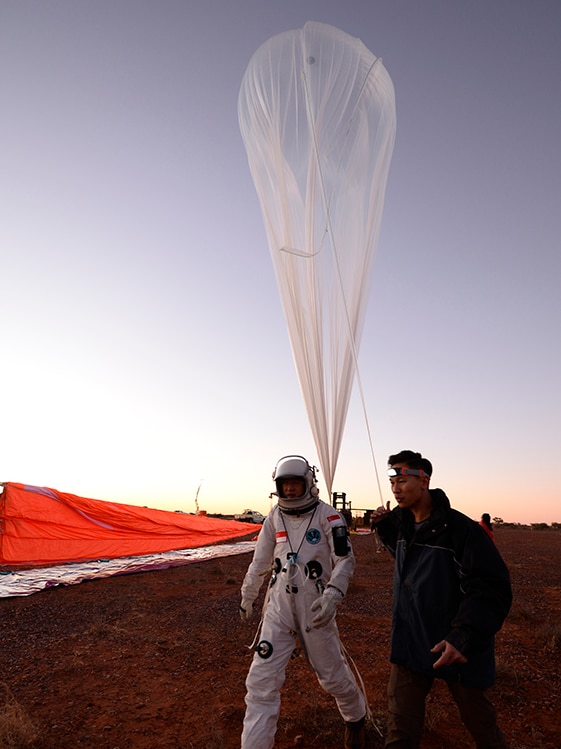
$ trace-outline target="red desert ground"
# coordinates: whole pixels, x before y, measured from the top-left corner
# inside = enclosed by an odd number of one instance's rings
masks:
[[[29,596],[0,598],[1,645],[0,654],[0,747],[18,749],[238,749],[244,710],[244,681],[251,658],[250,645],[257,625],[257,617],[250,625],[240,622],[238,612],[240,583],[251,558],[251,552],[174,567],[92,581],[66,587],[54,587]],[[514,594],[513,608],[497,640],[498,679],[492,694],[503,730],[514,749],[558,749],[561,745],[561,574],[561,531],[556,528],[508,527],[496,526],[496,542],[511,571]],[[388,660],[393,562],[387,552],[375,553],[374,537],[367,533],[352,535],[358,565],[348,595],[338,614],[342,640],[362,675],[374,720],[368,731],[368,747],[382,747]],[[319,688],[301,653],[289,663],[275,748],[342,749],[342,725],[333,703]],[[422,749],[461,749],[472,745],[443,686],[437,683],[429,699]]]

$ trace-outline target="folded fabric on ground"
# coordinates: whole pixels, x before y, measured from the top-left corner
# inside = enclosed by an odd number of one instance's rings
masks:
[[[204,547],[176,550],[163,553],[100,560],[13,571],[0,571],[0,597],[26,596],[56,586],[68,586],[91,580],[118,575],[164,569],[174,566],[180,566],[212,558],[228,556],[254,551],[256,541],[242,541],[237,543],[227,544],[220,544]]]
[[[82,497],[48,488],[5,482],[0,497],[0,564],[12,570],[19,566],[27,568],[76,562],[154,554],[180,549],[190,549],[204,547],[218,543],[229,543],[257,533],[261,527],[221,517],[162,510]]]

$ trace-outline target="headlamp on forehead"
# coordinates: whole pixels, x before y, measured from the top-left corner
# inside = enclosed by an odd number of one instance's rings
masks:
[[[406,476],[429,477],[429,474],[425,471],[421,469],[416,469],[396,467],[390,467],[387,472],[389,477]]]

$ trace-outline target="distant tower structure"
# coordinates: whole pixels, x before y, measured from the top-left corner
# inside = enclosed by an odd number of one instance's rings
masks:
[[[341,508],[342,509],[347,509],[346,494],[345,492],[333,492],[332,496],[333,500],[333,506],[337,509]],[[349,504],[349,510],[350,508],[350,502]]]
[[[343,516],[349,529],[354,529],[355,523],[351,511],[351,502],[347,503],[346,497],[346,493],[342,492],[333,492],[332,497],[333,503],[333,507],[340,510],[341,515]]]

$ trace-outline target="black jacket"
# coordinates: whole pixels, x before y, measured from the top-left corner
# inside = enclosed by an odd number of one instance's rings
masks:
[[[430,518],[416,530],[413,513],[406,509],[396,508],[377,526],[381,539],[395,558],[391,653],[390,660],[415,672],[464,683],[468,686],[487,689],[495,680],[494,636],[500,629],[510,609],[512,594],[508,570],[494,544],[477,523],[451,507],[448,499],[441,489],[430,490],[433,506]],[[455,647],[468,659],[468,663],[433,669],[433,664],[440,656],[429,651],[442,640],[446,640]]]

